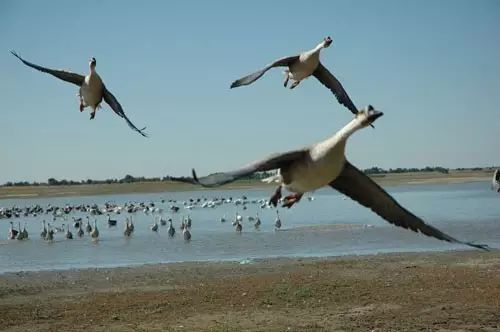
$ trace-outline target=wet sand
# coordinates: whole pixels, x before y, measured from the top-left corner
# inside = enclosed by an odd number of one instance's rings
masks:
[[[9,331],[309,331],[500,331],[500,252],[467,251],[463,252],[390,254],[354,257],[287,259],[268,259],[246,264],[235,262],[179,263],[120,268],[0,274],[0,330]]]

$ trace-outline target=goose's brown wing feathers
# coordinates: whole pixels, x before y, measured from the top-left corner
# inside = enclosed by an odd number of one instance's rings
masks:
[[[26,65],[42,72],[47,73],[55,77],[70,83],[80,86],[83,84],[85,77],[82,75],[62,70],[57,70],[44,67],[34,64],[25,60],[18,55],[15,51],[11,51],[11,53]]]
[[[308,156],[308,149],[303,149],[301,150],[297,150],[284,153],[274,154],[264,159],[253,162],[243,167],[233,171],[220,173],[215,173],[204,177],[198,178],[194,169],[192,171],[192,177],[186,178],[171,178],[172,180],[177,181],[198,184],[205,187],[215,187],[230,183],[244,177],[257,172],[267,171],[277,169],[288,166],[290,163]]]
[[[347,161],[345,167],[339,176],[335,180],[330,183],[330,186],[366,207],[370,208],[374,212],[391,224],[425,234],[425,235],[449,242],[458,243],[485,250],[487,250],[489,246],[460,241],[444,233],[438,229],[432,226],[427,224],[421,219],[403,207],[391,196],[383,189],[367,176]]]
[[[103,89],[103,97],[104,101],[108,104],[117,115],[121,117],[126,121],[130,128],[136,131],[142,135],[142,136],[147,137],[146,133],[144,133],[145,127],[141,129],[138,129],[128,118],[125,114],[120,104],[113,94],[104,86]]]
[[[235,81],[231,84],[230,88],[233,88],[245,85],[249,85],[261,77],[270,69],[276,67],[285,66],[289,66],[295,61],[299,59],[299,54],[294,56],[286,57],[279,59],[268,65],[262,69],[246,76],[239,79]]]
[[[341,84],[329,70],[320,63],[316,69],[313,74],[318,80],[334,94],[340,104],[344,105],[348,109],[354,114],[358,114],[358,110]]]

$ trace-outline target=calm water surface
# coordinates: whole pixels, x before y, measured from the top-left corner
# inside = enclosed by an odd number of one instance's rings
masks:
[[[26,223],[30,238],[26,241],[7,240],[9,224],[7,219],[0,220],[0,273],[18,271],[91,267],[106,267],[184,261],[229,260],[243,260],[250,258],[289,256],[323,256],[412,251],[463,250],[467,247],[447,243],[392,226],[367,209],[348,199],[333,190],[325,188],[314,193],[314,201],[304,199],[290,210],[279,209],[283,226],[282,231],[274,232],[275,209],[261,209],[258,204],[249,204],[247,210],[233,204],[225,204],[216,208],[196,208],[188,211],[182,207],[181,202],[190,198],[205,197],[229,197],[238,198],[245,195],[250,199],[268,198],[273,189],[209,191],[75,197],[35,199],[14,199],[0,200],[0,207],[23,206],[36,204],[45,205],[86,204],[112,202],[119,204],[130,202],[153,202],[167,210],[171,203],[160,203],[161,199],[175,199],[181,207],[179,213],[164,212],[164,218],[172,217],[177,231],[176,237],[170,239],[167,235],[167,226],[161,227],[158,233],[151,232],[152,217],[141,212],[134,213],[135,231],[130,239],[123,236],[123,221],[128,214],[113,215],[119,222],[118,227],[108,228],[105,216],[97,216],[100,235],[98,242],[93,242],[87,234],[82,238],[77,238],[75,229],[71,227],[75,240],[66,240],[63,233],[56,233],[54,243],[48,243],[40,238],[41,222],[43,218],[50,220],[49,216],[28,217],[10,220]],[[490,190],[489,181],[460,184],[395,186],[386,188],[400,203],[431,224],[459,239],[484,243],[500,249],[500,195]],[[189,214],[193,220],[192,241],[185,243],[178,228],[181,218]],[[231,224],[237,210],[244,218],[242,234],[237,234]],[[259,232],[255,230],[252,222],[246,221],[246,216],[260,215],[262,222]],[[224,215],[229,220],[225,223],[220,223],[219,218]],[[59,226],[66,221],[60,219],[52,224]],[[69,216],[78,216],[82,214],[76,213]]]

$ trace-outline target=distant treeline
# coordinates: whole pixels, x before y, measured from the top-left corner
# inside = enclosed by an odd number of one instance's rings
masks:
[[[449,169],[448,168],[440,167],[441,166],[432,167],[426,166],[428,167],[420,168],[397,168],[393,169],[391,168],[387,170],[378,167],[374,167],[363,170],[365,174],[378,174],[399,173],[422,172],[439,172],[444,174],[448,174],[449,173]]]
[[[124,178],[118,179],[94,180],[90,179],[78,181],[62,179],[61,181],[54,178],[50,178],[45,182],[29,182],[25,181],[17,182],[8,182],[0,186],[6,187],[21,186],[52,186],[75,185],[104,184],[118,184],[140,182],[163,182],[171,180],[171,176],[157,177],[148,178],[144,177],[135,177],[131,175],[126,175]],[[370,175],[378,175],[392,173],[427,172],[439,172],[445,174],[449,174],[449,169],[440,166],[432,167],[427,166],[423,168],[389,168],[388,170],[378,167],[373,167],[363,170],[364,173]],[[273,171],[268,172],[259,172],[244,178],[247,180],[261,180],[277,173]],[[475,167],[473,168],[457,168],[458,171],[479,171],[483,170],[494,169],[494,167]]]
[[[171,176],[157,177],[148,178],[144,177],[135,177],[131,175],[127,175],[120,179],[116,179],[96,180],[90,179],[78,181],[62,179],[63,180],[58,180],[54,178],[50,178],[45,182],[29,182],[27,181],[13,182],[10,181],[0,186],[7,187],[34,186],[56,186],[79,185],[104,184],[119,184],[141,182],[166,182],[171,180]],[[245,179],[250,180],[259,180],[273,175],[276,172],[260,172],[246,177]]]

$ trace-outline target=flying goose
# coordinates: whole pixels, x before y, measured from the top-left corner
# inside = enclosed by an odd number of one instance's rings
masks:
[[[339,103],[343,105],[355,115],[358,110],[341,84],[329,70],[321,64],[319,58],[321,50],[330,46],[333,42],[330,37],[326,37],[323,41],[319,43],[316,47],[308,51],[303,52],[299,54],[278,59],[258,71],[248,75],[233,82],[230,87],[235,88],[241,86],[248,85],[254,82],[264,75],[270,69],[276,67],[287,67],[284,73],[285,75],[284,85],[286,88],[290,79],[294,81],[291,85],[290,89],[294,88],[303,80],[312,75],[316,78],[335,95]]]
[[[493,176],[492,181],[492,190],[495,190],[496,192],[500,192],[500,170],[498,169],[496,169]]]
[[[147,128],[138,129],[128,118],[125,114],[120,104],[113,94],[108,90],[95,70],[96,64],[96,59],[92,57],[89,63],[90,73],[86,76],[71,72],[62,70],[57,70],[43,67],[29,62],[20,57],[15,51],[10,51],[13,55],[26,65],[42,72],[50,74],[55,77],[67,82],[72,83],[80,87],[78,96],[80,100],[80,113],[84,110],[85,107],[91,107],[92,109],[90,119],[94,119],[97,109],[101,107],[100,105],[103,99],[112,109],[115,113],[126,121],[130,128],[140,133],[143,137],[148,137],[143,131]]]
[[[270,200],[271,204],[276,206],[281,196],[281,190],[283,186],[292,193],[284,199],[283,207],[289,207],[299,201],[303,194],[328,185],[373,211],[390,223],[432,237],[449,242],[462,244],[488,251],[488,246],[458,240],[427,224],[421,219],[403,207],[383,189],[367,176],[345,159],[345,147],[347,139],[355,132],[371,124],[384,114],[370,105],[357,114],[354,119],[332,136],[323,141],[298,150],[274,154],[267,158],[253,162],[235,171],[223,173],[215,173],[198,179],[194,168],[192,172],[193,178],[173,178],[173,180],[198,184],[205,187],[214,187],[229,183],[253,173],[278,169],[281,172],[270,179],[280,183]]]

